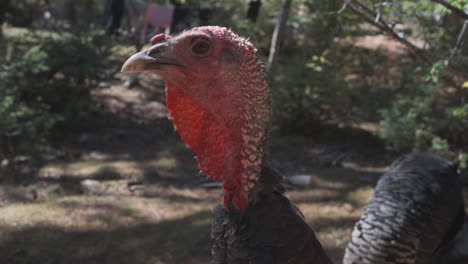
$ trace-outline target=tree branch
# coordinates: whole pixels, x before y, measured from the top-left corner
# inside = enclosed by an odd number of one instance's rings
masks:
[[[346,8],[348,4],[349,3],[353,0],[343,0],[343,2],[344,2],[342,6],[337,12],[337,14],[341,14]]]
[[[276,57],[278,49],[279,41],[281,40],[282,34],[286,25],[292,1],[293,0],[283,0],[280,15],[275,26],[275,28],[272,37],[269,55],[268,60],[267,71],[270,75],[272,70]]]
[[[424,51],[420,49],[407,40],[401,37],[381,18],[380,18],[378,23],[371,17],[367,15],[352,4],[352,3],[348,2],[347,5],[353,12],[363,18],[367,22],[372,25],[376,27],[401,43],[409,49],[411,53],[425,60],[428,60],[427,56]],[[358,1],[352,1],[355,3],[361,8],[365,11],[369,13],[374,13],[363,4]]]
[[[374,20],[377,24],[378,23],[381,16],[382,6],[382,0],[379,0],[379,3],[377,5],[377,14]]]
[[[417,47],[406,39],[400,36],[387,24],[383,18],[380,18],[377,23],[374,18],[375,14],[372,10],[362,3],[357,0],[342,0],[344,4],[340,11],[341,11],[349,7],[350,10],[362,18],[367,22],[377,28],[381,31],[387,34],[405,46],[412,54],[416,56],[424,62],[430,64],[435,62],[437,58],[426,51]],[[454,78],[456,76],[468,76],[463,72],[461,72],[455,69],[449,64],[446,69],[447,73],[450,77],[450,81],[454,86],[458,87],[460,86]],[[463,34],[459,33],[461,34],[458,38],[457,43],[452,53],[457,51],[462,44]],[[461,31],[464,32],[466,29]],[[440,1],[436,0],[432,0],[435,1]]]
[[[434,2],[442,5],[453,12],[453,13],[462,18],[465,20],[468,20],[468,14],[463,10],[458,8],[447,2],[443,0],[430,0]]]
[[[450,55],[448,59],[448,63],[450,64],[452,60],[458,51],[461,46],[463,42],[463,37],[466,31],[467,26],[468,24],[468,20],[465,20],[461,30],[457,38],[456,44]]]

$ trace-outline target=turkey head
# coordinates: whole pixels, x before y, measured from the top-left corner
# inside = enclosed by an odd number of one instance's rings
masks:
[[[174,125],[184,141],[196,154],[199,167],[202,172],[218,181],[223,181],[225,209],[230,210],[232,204],[243,213],[248,205],[248,193],[259,186],[259,179],[265,158],[265,148],[271,113],[269,89],[264,76],[262,64],[257,58],[256,49],[248,40],[237,35],[225,27],[208,26],[194,28],[175,36],[160,34],[152,38],[151,42],[153,46],[130,57],[122,67],[122,71],[150,71],[162,76],[166,84],[166,100]]]

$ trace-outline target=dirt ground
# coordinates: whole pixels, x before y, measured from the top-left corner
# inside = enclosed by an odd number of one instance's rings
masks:
[[[119,73],[108,83],[102,83],[93,93],[96,103],[105,115],[98,129],[91,125],[89,130],[67,139],[67,149],[62,155],[51,157],[39,163],[26,159],[18,159],[15,166],[31,177],[23,181],[8,181],[0,185],[0,263],[30,264],[76,263],[169,264],[196,264],[207,263],[210,255],[210,230],[212,210],[221,200],[221,189],[204,176],[199,174],[193,154],[180,139],[170,122],[165,104],[163,82],[156,77],[145,74],[139,76],[140,85],[128,89],[122,84],[129,77]],[[352,230],[371,194],[378,177],[395,156],[384,152],[381,142],[366,132],[325,128],[323,132],[312,135],[283,135],[274,128],[270,142],[270,163],[282,171],[288,178],[300,175],[310,176],[311,183],[300,188],[288,183],[287,196],[300,208],[334,263],[340,263]],[[96,123],[102,120],[96,117]]]

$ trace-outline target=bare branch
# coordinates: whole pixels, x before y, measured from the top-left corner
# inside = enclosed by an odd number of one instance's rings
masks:
[[[379,0],[379,3],[377,5],[377,14],[374,20],[374,22],[378,23],[381,16],[382,8],[382,0]]]
[[[369,16],[350,3],[348,3],[348,7],[356,14],[363,18],[367,22],[376,27],[380,30],[386,33],[401,43],[408,48],[411,53],[424,59],[427,60],[427,57],[423,50],[420,49],[407,40],[401,37],[387,24],[385,22],[381,17],[379,20],[381,22],[375,22],[373,18]],[[367,12],[373,12],[363,4],[358,1],[352,1],[355,3],[361,8]]]
[[[452,60],[458,51],[461,46],[463,42],[463,37],[466,31],[467,26],[468,24],[468,20],[465,20],[461,30],[457,38],[456,44],[450,55],[448,59],[449,64],[450,64]]]
[[[337,12],[337,14],[341,14],[346,8],[348,4],[349,3],[353,0],[345,0],[342,6]]]
[[[367,12],[369,16],[374,16],[374,12],[364,4],[356,0],[354,0],[353,3],[354,5],[354,3],[362,9]]]
[[[400,36],[393,30],[391,26],[387,24],[383,18],[380,18],[378,22],[374,21],[375,13],[362,3],[357,0],[342,0],[350,10],[362,18],[367,22],[377,28],[381,31],[387,34],[402,44],[407,47],[410,52],[426,63],[434,63],[437,59],[437,57],[430,54],[426,51],[417,47],[406,39]],[[448,77],[450,81],[454,86],[458,87],[460,86],[457,82],[454,77],[457,76],[468,76],[463,72],[461,72],[455,69],[449,64],[446,70]],[[459,39],[453,52],[457,53],[456,52],[461,45],[462,41],[463,35],[459,35]]]
[[[288,17],[291,6],[292,0],[283,0],[282,3],[280,15],[275,26],[271,42],[270,50],[268,59],[267,72],[270,74],[272,70],[276,57],[279,43],[281,39]]]
[[[453,12],[455,14],[459,16],[465,20],[468,20],[468,13],[467,13],[463,10],[458,8],[447,2],[443,0],[430,0],[432,1],[442,5]]]

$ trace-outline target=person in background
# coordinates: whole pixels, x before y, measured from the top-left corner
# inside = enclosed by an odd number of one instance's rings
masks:
[[[108,35],[112,35],[116,34],[118,29],[119,29],[121,21],[123,16],[125,6],[124,1],[125,0],[106,0],[105,5],[106,28],[106,32]]]
[[[6,21],[6,15],[10,10],[10,0],[3,0],[1,1],[0,2],[0,25]]]
[[[249,7],[247,13],[247,17],[250,21],[255,22],[256,22],[258,17],[260,8],[262,4],[261,0],[250,0],[249,3]]]

